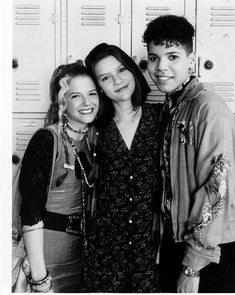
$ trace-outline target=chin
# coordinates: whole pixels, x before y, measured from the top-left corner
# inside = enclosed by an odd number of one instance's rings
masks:
[[[93,122],[95,118],[95,116],[93,117],[91,117],[84,120],[84,123],[88,124]]]

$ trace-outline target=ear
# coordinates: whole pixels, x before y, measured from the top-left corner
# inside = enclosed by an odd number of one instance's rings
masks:
[[[188,57],[189,63],[189,67],[192,68],[194,67],[196,60],[196,56],[194,52],[191,52]]]

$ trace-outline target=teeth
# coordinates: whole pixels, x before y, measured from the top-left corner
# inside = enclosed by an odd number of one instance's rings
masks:
[[[88,109],[86,110],[80,110],[79,112],[83,114],[88,114],[92,113],[93,109]]]
[[[158,75],[158,79],[162,81],[165,81],[170,79],[170,77],[159,77]]]

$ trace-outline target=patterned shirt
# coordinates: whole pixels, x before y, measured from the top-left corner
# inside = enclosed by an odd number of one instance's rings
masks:
[[[100,132],[99,169],[100,185],[97,212],[97,219],[93,235],[90,240],[90,248],[87,254],[87,266],[85,280],[87,292],[159,292],[157,267],[153,258],[153,242],[152,238],[153,218],[153,213],[159,201],[157,172],[158,172],[159,150],[158,135],[159,131],[158,122],[161,105],[151,105],[147,104],[143,106],[143,112],[129,151],[116,125],[113,121]]]

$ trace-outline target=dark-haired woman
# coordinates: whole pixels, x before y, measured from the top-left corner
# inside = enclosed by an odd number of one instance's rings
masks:
[[[87,67],[91,69],[96,80],[102,92],[100,98],[106,107],[106,112],[101,121],[99,140],[99,192],[95,225],[92,234],[89,239],[89,243],[84,283],[87,292],[159,292],[158,273],[156,262],[156,225],[158,194],[157,172],[158,168],[158,117],[160,105],[144,104],[149,88],[144,77],[138,67],[128,55],[116,46],[103,43],[96,47],[90,52],[85,61]]]
[[[54,71],[51,81],[51,98],[52,102],[46,118],[46,128],[41,129],[35,133],[29,143],[23,159],[20,180],[20,189],[22,196],[21,213],[24,241],[30,264],[31,274],[27,277],[32,292],[44,292],[51,291],[51,284],[55,293],[79,292],[82,279],[82,256],[85,239],[85,218],[87,207],[87,201],[91,195],[94,184],[95,158],[95,150],[96,133],[91,125],[97,115],[99,104],[99,99],[97,89],[88,69],[84,66],[75,63],[60,66]],[[57,145],[55,163],[52,163],[54,145]]]

